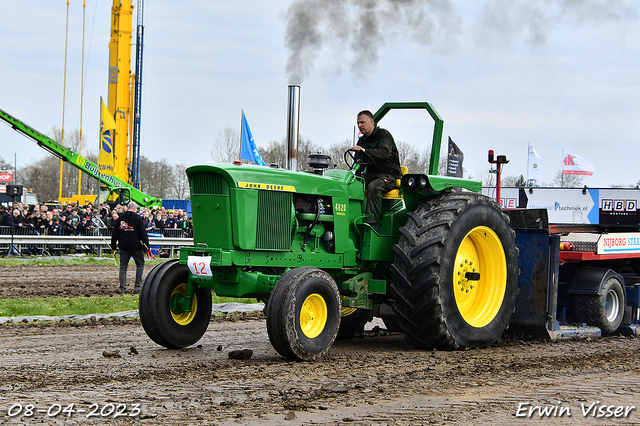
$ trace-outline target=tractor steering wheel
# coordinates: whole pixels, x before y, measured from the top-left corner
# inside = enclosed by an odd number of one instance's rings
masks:
[[[344,160],[349,170],[353,170],[356,163],[356,159],[355,158],[356,152],[350,148],[345,151],[344,156]],[[366,157],[366,161],[359,160],[361,168],[372,165],[376,169],[376,164],[374,159],[372,158],[370,154],[366,153],[366,151],[358,151]]]

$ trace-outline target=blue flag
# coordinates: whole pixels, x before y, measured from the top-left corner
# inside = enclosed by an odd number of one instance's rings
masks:
[[[267,164],[263,161],[261,156],[256,146],[244,113],[243,111],[242,114],[241,145],[241,159],[245,159],[253,162],[258,165],[267,166]]]

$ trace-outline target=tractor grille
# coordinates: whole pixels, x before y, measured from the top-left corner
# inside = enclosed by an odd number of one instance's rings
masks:
[[[229,195],[229,184],[223,176],[215,173],[205,172],[194,172],[189,177],[191,195],[199,195],[203,194],[214,195]]]
[[[256,249],[281,250],[289,250],[291,245],[291,219],[292,193],[275,191],[259,190],[258,195],[257,223],[256,244]]]

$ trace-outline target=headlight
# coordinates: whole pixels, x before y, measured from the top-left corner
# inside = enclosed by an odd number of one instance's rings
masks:
[[[420,187],[423,188],[427,186],[427,181],[426,177],[422,176],[419,178],[419,182],[418,182]]]
[[[407,185],[410,187],[414,187],[416,182],[414,177],[409,177],[407,180]]]

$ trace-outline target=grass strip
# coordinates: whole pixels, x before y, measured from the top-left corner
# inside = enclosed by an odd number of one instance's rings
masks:
[[[29,299],[0,299],[0,316],[9,317],[36,316],[53,316],[76,315],[106,314],[134,310],[138,309],[139,295],[124,295],[114,296],[101,296],[66,298],[62,297],[33,298]],[[234,302],[239,303],[256,303],[256,299],[243,299],[220,297],[212,295],[213,304]]]

